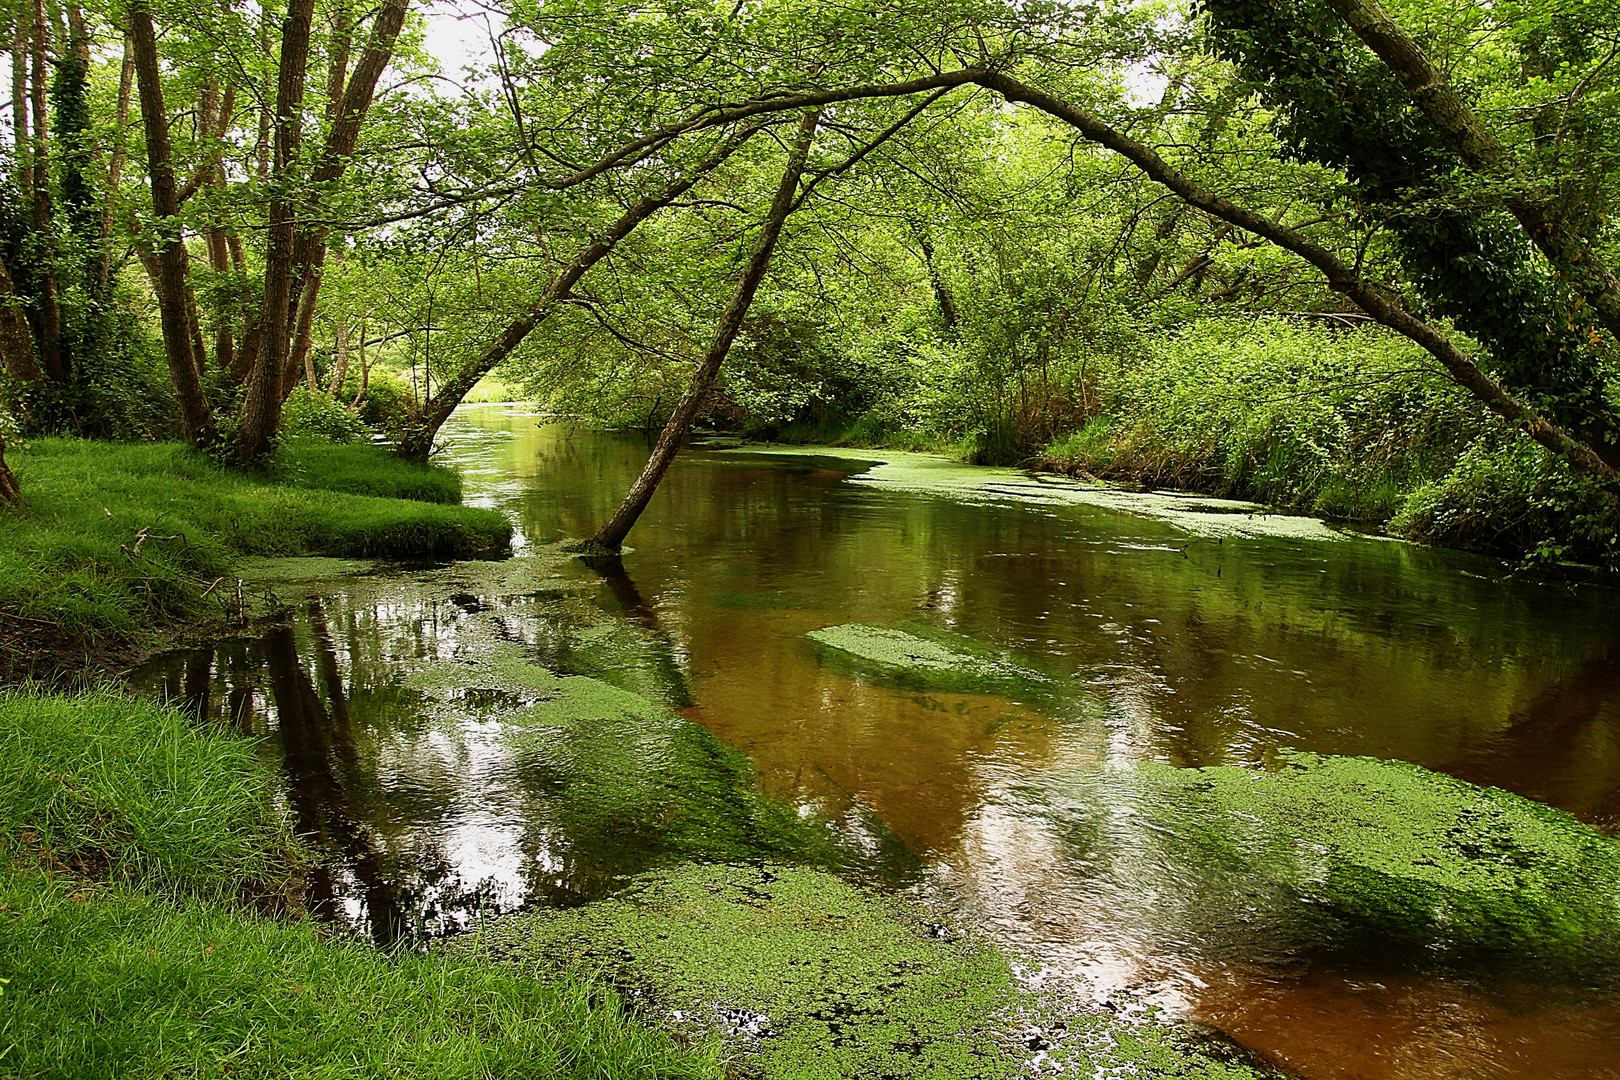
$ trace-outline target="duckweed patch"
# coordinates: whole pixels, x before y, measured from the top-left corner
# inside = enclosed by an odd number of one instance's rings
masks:
[[[860,868],[868,859],[861,850],[842,842],[829,821],[801,815],[796,808],[760,794],[752,763],[699,726],[647,697],[594,677],[557,674],[531,661],[520,646],[504,642],[477,658],[432,666],[408,680],[447,710],[458,709],[469,692],[517,706],[500,716],[503,736],[515,760],[511,781],[530,791],[549,848],[548,861],[563,868],[556,876],[557,900],[573,900],[600,895],[633,873],[689,859],[713,860],[767,858]]]
[[[244,559],[236,567],[237,574],[245,581],[263,583],[349,577],[375,572],[378,565],[375,561],[312,556],[279,558],[259,557]]]
[[[689,866],[641,876],[620,895],[573,910],[539,912],[496,920],[476,939],[451,944],[531,967],[574,966],[597,972],[688,1030],[724,1032],[744,1055],[735,1074],[783,1080],[848,1077],[1010,1078],[1038,1073],[1083,1076],[1192,1077],[1233,1080],[1257,1075],[1246,1066],[1214,1059],[1183,1045],[1165,1029],[1130,1027],[1110,1016],[1057,1012],[1020,987],[1005,959],[978,939],[948,930],[900,900],[851,885],[824,871],[780,866]]]
[[[904,629],[854,624],[844,624],[809,632],[806,636],[816,644],[823,663],[846,674],[905,689],[926,691],[992,693],[1013,696],[1048,697],[1058,688],[1053,679],[1009,660],[987,647],[963,637],[919,623],[905,623]]]
[[[1534,967],[1579,968],[1608,965],[1620,954],[1620,844],[1560,811],[1501,790],[1482,788],[1410,764],[1371,758],[1290,754],[1276,770],[1256,770],[1230,766],[1185,770],[1147,762],[1125,773],[1102,774],[1106,794],[1090,805],[1100,816],[1104,806],[1131,805],[1148,827],[1144,834],[1171,850],[1171,858],[1194,861],[1207,881],[1224,874],[1248,875],[1278,887],[1296,903],[1337,919],[1349,928],[1415,944],[1443,955],[1492,954]],[[1097,818],[1071,810],[1063,828],[1070,841],[1088,847],[1098,843]]]

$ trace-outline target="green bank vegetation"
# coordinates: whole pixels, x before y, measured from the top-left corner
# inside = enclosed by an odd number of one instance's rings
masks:
[[[499,555],[507,549],[511,526],[498,512],[459,506],[460,479],[447,469],[410,464],[371,446],[302,441],[283,447],[265,469],[247,473],[230,470],[181,443],[109,443],[65,438],[36,438],[10,457],[28,492],[24,510],[0,516],[0,609],[6,613],[3,645],[21,665],[43,639],[68,649],[149,642],[152,627],[177,618],[240,616],[233,564],[246,556],[318,555],[394,559],[437,559]]]
[[[303,428],[338,439],[387,430],[400,454],[423,461],[458,402],[516,394],[557,412],[679,435],[696,421],[766,435],[949,449],[973,461],[1038,464],[1143,484],[1194,487],[1377,525],[1416,539],[1541,558],[1613,563],[1620,548],[1620,285],[1613,270],[1617,72],[1598,48],[1620,19],[1609,7],[1525,2],[1441,11],[1413,0],[1206,0],[1197,4],[855,3],[500,4],[500,48],[448,72],[423,48],[423,12],[408,0],[366,7],[339,0],[221,10],[144,0],[70,5],[70,18],[7,10],[16,118],[0,149],[0,435],[185,440],[236,466],[254,466]],[[28,496],[0,459],[0,502]]]
[[[330,937],[312,924],[252,914],[239,896],[282,897],[299,868],[297,847],[269,797],[273,785],[250,742],[194,725],[179,713],[105,692],[70,700],[12,691],[0,695],[0,976],[8,979],[0,1012],[0,1070],[21,1077],[466,1077],[713,1077],[721,1074],[714,1043],[683,1045],[632,1020],[611,990],[565,972],[542,980],[462,957],[386,954],[359,943]]]

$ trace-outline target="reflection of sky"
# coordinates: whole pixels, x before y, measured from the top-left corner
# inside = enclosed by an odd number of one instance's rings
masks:
[[[1172,859],[1128,801],[1085,803],[1076,779],[1150,759],[1180,766],[1255,762],[1279,748],[1402,758],[1547,800],[1603,825],[1620,825],[1620,688],[1612,658],[1613,595],[1470,577],[1490,564],[1446,553],[1348,540],[1199,539],[1167,525],[1088,506],[968,505],[848,482],[829,464],[693,453],[679,461],[633,536],[624,564],[695,696],[686,714],[753,758],[765,788],[806,810],[844,809],[852,797],[929,865],[931,891],[1086,996],[1207,1017],[1310,1074],[1310,1041],[1349,1059],[1320,1003],[1426,1009],[1433,1024],[1387,1043],[1389,1060],[1418,1060],[1424,1038],[1465,1037],[1478,1049],[1522,1028],[1492,1017],[1489,992],[1466,981],[1273,965],[1238,903]],[[424,716],[370,715],[356,721],[357,743],[385,798],[365,827],[384,853],[419,872],[417,905],[454,924],[481,902],[510,907],[570,874],[568,843],[519,774],[503,736],[502,703],[430,694]],[[501,641],[544,655],[557,633],[519,558],[499,565],[354,580],[327,611],[345,683],[374,691],[431,662],[474,657]],[[517,408],[466,409],[446,430],[470,502],[506,510],[531,544],[585,534],[610,513],[645,457],[645,444],[542,429]],[[890,625],[914,618],[1008,649],[1071,689],[1061,703],[1012,703],[993,695],[925,694],[870,685],[820,667],[803,634],[846,621]],[[620,602],[578,567],[579,602],[612,612]],[[1070,843],[1057,825],[1084,816],[1103,838],[1093,850]],[[1540,1013],[1547,1026],[1596,1031],[1591,1014]],[[1322,1014],[1289,1037],[1286,1017]],[[1367,1077],[1425,1076],[1367,1066]],[[1267,995],[1274,1014],[1242,1005]],[[875,852],[881,838],[850,827]],[[344,883],[351,904],[363,883]]]

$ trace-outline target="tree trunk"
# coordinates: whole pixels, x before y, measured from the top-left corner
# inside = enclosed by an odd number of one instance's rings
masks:
[[[1192,206],[1303,258],[1325,276],[1329,288],[1346,296],[1370,317],[1413,341],[1434,357],[1454,380],[1499,415],[1519,427],[1547,449],[1567,460],[1578,470],[1603,481],[1613,491],[1620,489],[1620,471],[1607,463],[1592,446],[1571,436],[1502,387],[1446,336],[1405,309],[1391,292],[1359,276],[1358,272],[1329,251],[1288,227],[1213,193],[1172,168],[1153,149],[1135,141],[1068,102],[998,72],[984,72],[974,80],[1011,102],[1028,104],[1072,126],[1084,139],[1113,151]]]
[[[698,164],[691,173],[668,184],[656,194],[642,199],[625,212],[596,242],[579,253],[564,271],[552,280],[540,297],[504,330],[500,337],[447,381],[423,404],[418,420],[400,439],[398,452],[409,460],[426,462],[438,430],[477,382],[510,354],[569,293],[588,270],[612,251],[613,247],[659,209],[684,194],[722,162],[759,129],[751,124],[726,140],[712,155]]]
[[[713,339],[686,392],[666,424],[644,468],[613,517],[591,538],[591,544],[615,553],[646,508],[715,381],[769,265],[773,249],[793,202],[821,112],[817,109],[804,113],[765,223],[754,245],[747,268],[720,320]]]
[[[48,379],[60,385],[67,384],[71,375],[62,349],[59,287],[54,254],[51,188],[49,172],[49,141],[47,111],[47,79],[46,50],[49,34],[45,0],[33,0],[34,24],[31,44],[31,97],[33,129],[30,159],[32,170],[31,180],[35,242],[40,246],[39,292],[37,296],[38,344],[42,367]]]
[[[346,318],[339,316],[334,323],[334,367],[328,383],[328,395],[337,401],[347,374],[349,363],[349,326]]]
[[[304,268],[298,297],[294,312],[293,335],[287,370],[284,374],[283,398],[290,394],[300,372],[304,373],[311,392],[317,390],[312,354],[313,323],[322,279],[326,248],[323,243],[314,250],[312,263]]]
[[[907,220],[912,232],[923,254],[926,271],[940,309],[945,329],[954,332],[958,326],[959,318],[954,297],[938,268],[931,236],[927,226],[918,221]]]
[[[134,78],[134,51],[126,34],[125,45],[115,112],[113,147],[109,160],[107,176],[107,194],[103,197],[98,254],[99,260],[94,288],[98,297],[105,298],[110,290],[113,253],[111,242],[114,213],[114,196],[118,189],[126,159],[125,133],[127,129]]]
[[[0,259],[0,368],[11,381],[24,384],[37,382],[41,375],[33,344],[32,334],[15,293],[12,278],[4,261]]]
[[[11,113],[15,138],[14,159],[18,187],[26,200],[32,198],[32,174],[28,164],[29,142],[27,66],[30,55],[31,22],[20,9],[14,18],[11,57],[12,89]]]
[[[289,350],[289,305],[292,293],[296,231],[296,207],[289,183],[301,136],[300,116],[304,101],[313,0],[292,0],[283,27],[274,125],[274,139],[264,296],[259,320],[261,339],[242,408],[236,457],[242,463],[256,461],[269,451],[280,424],[282,405],[282,376]]]
[[[13,509],[20,507],[22,502],[21,492],[17,481],[4,456],[5,445],[3,437],[0,437],[0,505]]]
[[[130,45],[134,56],[145,137],[154,215],[158,238],[156,291],[166,355],[185,437],[194,445],[205,448],[215,442],[216,428],[213,410],[204,393],[197,364],[192,335],[193,324],[186,305],[188,256],[180,231],[178,197],[154,31],[147,0],[133,0],[129,7]]]

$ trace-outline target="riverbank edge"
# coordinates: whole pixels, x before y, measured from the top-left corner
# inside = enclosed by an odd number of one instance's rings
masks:
[[[0,821],[0,969],[6,1008],[0,1011],[0,1061],[27,1076],[237,1077],[390,1075],[457,1078],[539,1075],[697,1080],[722,1074],[716,1042],[683,1040],[635,1016],[614,991],[574,971],[540,979],[471,957],[389,953],[329,933],[304,917],[293,898],[306,861],[271,793],[275,783],[250,738],[195,724],[177,711],[103,688],[73,696],[0,689]]]
[[[0,681],[65,687],[93,684],[107,673],[126,670],[152,652],[192,640],[244,632],[274,606],[243,583],[241,561],[256,556],[319,556],[413,562],[507,556],[513,525],[498,511],[461,505],[461,477],[448,467],[413,465],[379,447],[308,440],[282,447],[265,467],[252,473],[229,470],[182,444],[119,444],[69,439],[38,439],[11,451],[10,460],[25,493],[24,509],[0,515]]]
[[[1166,494],[1249,503],[1261,514],[1313,519],[1329,529],[1502,560],[1506,571],[1536,570],[1612,579],[1615,568],[1565,557],[1559,545],[1444,543],[1422,525],[1439,511],[1428,508],[1422,519],[1412,514],[1410,522],[1394,510],[1370,515],[1322,513],[1311,504],[1271,502],[1232,492],[1230,485],[1215,478],[1204,484],[1185,484],[1169,473],[1203,475],[1191,461],[1180,461],[1188,469],[1172,469],[1176,462],[1165,463],[1163,472],[1151,474],[1093,457],[1056,455],[1056,447],[1007,465],[980,461],[972,446],[905,432],[896,438],[864,439],[822,429],[800,431],[790,429],[767,436],[739,431],[714,432],[696,435],[694,445],[753,447],[826,447],[848,452],[858,451],[931,454],[968,468],[1005,469],[1058,476],[1096,486],[1099,490],[1133,494]]]

